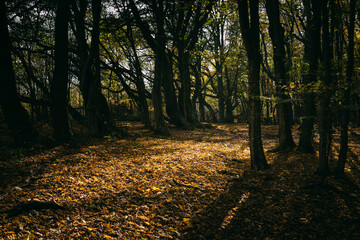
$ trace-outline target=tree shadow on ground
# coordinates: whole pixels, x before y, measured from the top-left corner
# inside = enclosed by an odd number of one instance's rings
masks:
[[[360,235],[360,216],[359,211],[360,203],[359,199],[360,193],[350,186],[333,178],[321,179],[313,174],[315,167],[315,154],[304,155],[289,153],[282,153],[273,155],[272,170],[256,172],[248,170],[239,178],[229,182],[226,191],[217,199],[208,205],[205,210],[192,219],[192,226],[184,230],[182,239],[308,239],[359,239]]]

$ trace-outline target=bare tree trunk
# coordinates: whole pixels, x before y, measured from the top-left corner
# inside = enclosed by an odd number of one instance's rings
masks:
[[[320,137],[319,146],[319,164],[316,173],[322,176],[326,176],[330,174],[328,163],[330,149],[329,146],[331,143],[331,118],[329,105],[330,101],[330,86],[332,81],[332,77],[331,64],[333,57],[332,50],[330,42],[329,25],[328,20],[329,22],[328,10],[329,12],[328,4],[329,0],[322,0],[322,42],[322,57],[321,59],[323,68],[321,72],[321,78],[324,88],[321,92],[319,96],[319,133]]]
[[[85,103],[86,111],[86,115],[89,131],[90,136],[94,136],[99,137],[103,136],[107,130],[106,128],[109,123],[110,125],[110,118],[109,111],[106,98],[101,91],[100,59],[99,55],[100,35],[100,28],[101,4],[101,0],[92,0],[93,27],[92,31],[90,55],[88,56],[90,63],[90,67],[91,77],[86,79],[90,81],[87,89],[88,93],[88,97]]]
[[[155,130],[158,134],[165,135],[170,135],[169,130],[164,120],[162,109],[162,104],[161,87],[167,79],[166,79],[168,71],[167,66],[166,45],[165,35],[164,28],[163,2],[164,1],[160,0],[156,9],[156,20],[157,32],[155,38],[156,43],[155,58],[155,76],[153,90],[153,99],[155,115],[156,122],[156,126]]]
[[[350,112],[349,108],[350,102],[350,95],[351,87],[353,82],[354,70],[354,40],[355,18],[355,12],[356,0],[350,0],[350,16],[348,28],[348,36],[349,40],[348,47],[348,58],[346,70],[346,82],[343,99],[341,119],[341,131],[340,148],[338,160],[336,169],[334,174],[341,178],[345,176],[344,170],[347,157],[348,147],[348,128],[350,116]]]
[[[295,147],[295,144],[292,136],[291,127],[291,104],[289,94],[286,93],[286,87],[289,83],[287,77],[285,64],[286,58],[284,40],[284,30],[281,25],[280,21],[279,2],[278,0],[266,0],[266,6],[267,12],[269,19],[269,31],[273,46],[275,75],[276,85],[277,94],[280,100],[278,104],[279,128],[279,150],[284,150]]]
[[[100,64],[99,52],[100,38],[100,18],[102,6],[101,5],[101,0],[92,0],[92,5],[93,27],[91,34],[91,43],[90,50],[86,42],[85,25],[85,16],[88,4],[86,0],[79,0],[80,10],[73,0],[72,5],[75,15],[75,22],[77,27],[75,32],[78,46],[78,52],[80,60],[80,88],[84,101],[86,121],[89,131],[89,135],[92,136],[101,137],[107,130],[107,126],[112,124],[111,122],[109,108],[105,97],[101,91]]]
[[[321,11],[321,4],[319,0],[305,0],[304,3],[305,13],[308,20],[307,25],[305,31],[305,46],[304,61],[307,67],[303,76],[303,84],[309,85],[317,81],[318,71],[318,65],[320,49],[320,33]],[[311,153],[315,151],[312,144],[313,138],[313,128],[315,120],[315,95],[313,92],[313,90],[308,88],[304,94],[303,101],[303,116],[301,122],[300,128],[301,128],[300,138],[297,150],[302,152]]]
[[[199,115],[197,109],[197,102],[200,98],[201,92],[201,56],[197,56],[196,59],[196,61],[192,68],[195,79],[195,84],[194,93],[192,97],[192,110],[193,118],[199,121]],[[200,109],[201,107],[199,106],[199,112],[203,111]]]
[[[174,124],[178,127],[187,129],[191,128],[191,126],[184,115],[181,113],[178,107],[178,102],[176,96],[174,87],[173,83],[172,64],[171,60],[169,59],[170,55],[166,53],[165,49],[164,48],[165,55],[164,53],[165,58],[163,59],[165,64],[163,69],[164,73],[163,72],[164,77],[162,85],[164,90],[165,99],[166,105],[166,112],[170,118],[170,122]]]
[[[15,76],[13,67],[12,62],[10,48],[11,50],[11,44],[9,36],[5,1],[1,1],[0,6],[0,71],[2,75],[1,77],[0,98],[0,103],[6,122],[10,129],[14,138],[16,144],[21,145],[31,140],[34,136],[35,132],[34,132],[27,112],[20,102],[17,92],[16,87]]]
[[[54,138],[59,142],[69,142],[73,137],[73,132],[72,132],[68,116],[68,82],[69,84],[68,75],[68,22],[70,18],[69,0],[59,0],[56,13],[55,28],[55,64],[54,77],[51,83],[52,121]]]
[[[249,0],[250,12],[250,20],[249,17],[248,0],[238,0],[239,17],[241,32],[247,54],[249,71],[248,75],[249,77],[249,115],[249,139],[251,159],[251,168],[255,170],[263,170],[269,168],[264,153],[261,136],[261,118],[260,87],[259,83],[260,79],[260,62],[261,64],[260,51],[259,26],[259,0]]]

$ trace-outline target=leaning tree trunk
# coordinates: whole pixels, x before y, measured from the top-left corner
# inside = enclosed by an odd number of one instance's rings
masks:
[[[240,23],[240,28],[244,44],[246,49],[248,60],[249,74],[248,72],[249,90],[249,139],[251,159],[251,168],[255,170],[263,170],[269,168],[264,153],[261,136],[261,114],[260,91],[260,62],[261,64],[260,51],[259,26],[259,0],[249,0],[250,8],[250,19],[249,21],[248,6],[248,0],[238,0],[239,17]]]
[[[311,0],[312,7],[310,7],[310,1],[304,1],[304,5],[305,11],[308,21],[305,31],[305,45],[304,62],[306,67],[303,76],[303,84],[308,85],[317,82],[318,70],[318,66],[320,47],[320,35],[321,9],[321,5],[319,0]],[[300,138],[297,150],[301,152],[308,153],[313,153],[314,149],[312,144],[313,138],[313,130],[315,119],[315,95],[310,87],[308,87],[305,92],[303,98],[303,115],[300,127],[301,131]]]
[[[16,144],[20,144],[21,145],[28,141],[32,138],[34,134],[32,126],[27,112],[21,104],[17,93],[15,80],[15,76],[13,68],[10,49],[11,49],[11,45],[8,28],[5,1],[1,1],[0,6],[0,71],[2,75],[1,77],[0,98],[0,104],[6,121],[11,131],[14,138]]]
[[[350,92],[353,80],[352,79],[354,75],[354,39],[355,17],[355,12],[356,0],[350,0],[350,19],[348,30],[348,36],[349,40],[348,47],[348,58],[346,70],[346,78],[344,94],[342,107],[341,122],[341,129],[340,148],[337,166],[335,171],[335,175],[339,177],[345,177],[344,170],[347,156],[348,148],[348,128],[350,116],[350,112],[349,108],[350,102]]]
[[[143,78],[140,61],[136,52],[136,48],[135,43],[133,38],[131,37],[130,43],[135,56],[135,69],[137,77],[136,82],[136,86],[138,91],[138,95],[139,101],[138,99],[139,104],[139,108],[141,116],[141,119],[145,126],[145,128],[152,129],[149,113],[147,99],[146,94],[146,90]],[[129,30],[130,29],[132,35],[132,29],[130,25],[128,25]]]
[[[266,7],[269,20],[269,31],[273,46],[274,58],[274,63],[276,86],[277,94],[280,100],[278,105],[279,127],[279,150],[284,150],[295,147],[295,144],[292,136],[291,127],[291,104],[289,95],[286,92],[286,88],[283,86],[288,86],[288,81],[286,71],[285,60],[286,58],[284,40],[284,30],[281,25],[280,21],[279,2],[278,0],[266,0]]]
[[[69,142],[73,137],[73,135],[68,117],[68,97],[67,99],[68,88],[68,23],[70,16],[69,0],[59,0],[57,8],[55,24],[55,64],[54,77],[51,83],[52,111],[53,134],[55,139],[59,142]]]

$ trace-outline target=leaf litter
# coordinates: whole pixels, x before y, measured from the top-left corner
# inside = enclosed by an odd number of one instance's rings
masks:
[[[0,238],[5,239],[253,239],[277,239],[281,238],[300,239],[360,239],[360,205],[358,148],[360,141],[356,136],[350,138],[350,152],[346,171],[348,182],[330,177],[323,179],[313,174],[317,164],[317,155],[293,152],[265,153],[271,166],[270,170],[257,172],[250,170],[247,126],[236,124],[215,124],[215,129],[178,130],[171,128],[171,137],[159,137],[142,128],[139,123],[127,122],[123,123],[134,136],[121,139],[114,136],[107,136],[104,140],[90,139],[77,150],[62,146],[50,149],[42,148],[26,150],[21,154],[2,148],[9,160],[2,157],[1,166],[0,209],[4,211],[28,201],[55,201],[63,209],[34,209],[10,218],[4,213],[0,215]],[[273,149],[277,143],[277,128],[273,126],[263,126],[263,138],[265,150]],[[334,152],[329,164],[334,165],[338,146],[334,144]],[[338,142],[336,134],[333,142]]]

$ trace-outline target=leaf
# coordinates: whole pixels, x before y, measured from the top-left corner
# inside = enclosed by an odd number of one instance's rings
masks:
[[[191,226],[190,218],[183,218],[183,221],[187,226]]]
[[[156,187],[153,186],[153,187],[150,188],[154,191],[157,191],[162,190],[160,188]]]

